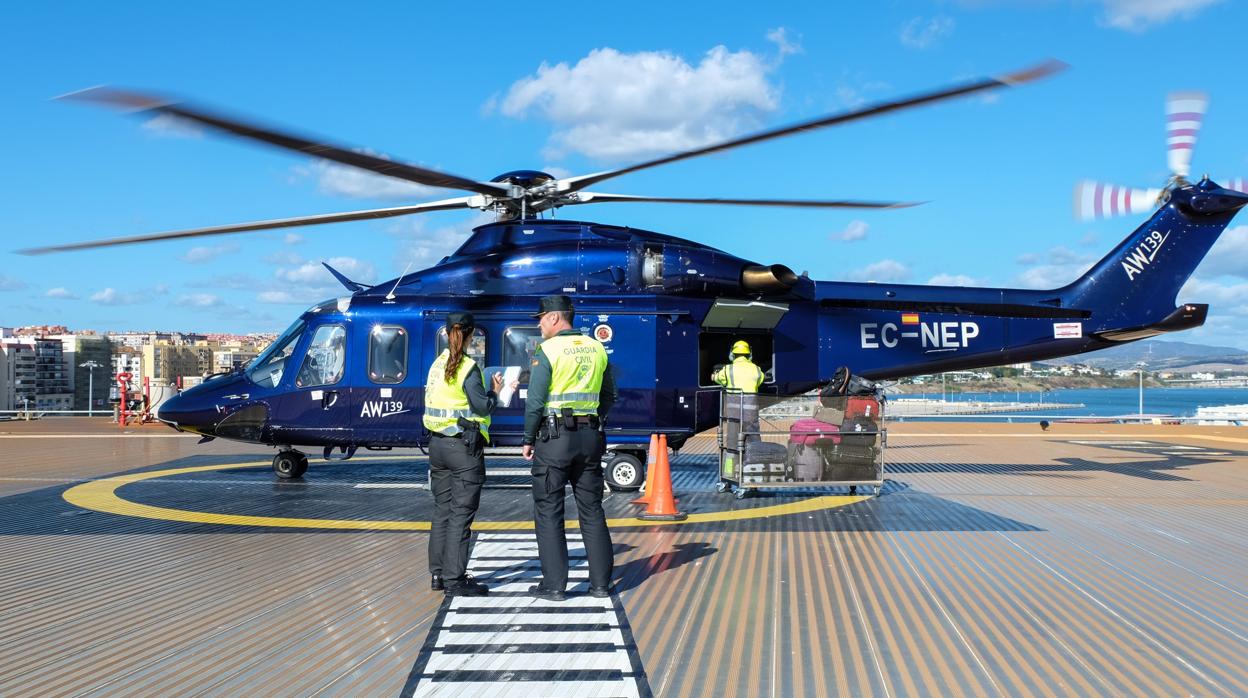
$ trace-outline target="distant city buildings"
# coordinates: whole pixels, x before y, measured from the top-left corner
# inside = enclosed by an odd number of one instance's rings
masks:
[[[0,328],[0,411],[67,411],[108,410],[115,399],[118,373],[130,373],[132,390],[141,391],[145,383],[153,387],[181,388],[197,384],[207,375],[237,369],[254,359],[275,337],[267,334],[240,335],[167,332],[128,332],[101,334],[91,331],[72,332],[65,326],[34,326],[17,328]]]

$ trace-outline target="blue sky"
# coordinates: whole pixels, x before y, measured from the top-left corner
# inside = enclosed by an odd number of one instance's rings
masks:
[[[783,263],[818,278],[1037,287],[1067,283],[1139,223],[1130,217],[1082,224],[1071,215],[1074,182],[1087,177],[1141,187],[1165,183],[1164,98],[1172,90],[1206,90],[1212,103],[1195,151],[1193,174],[1248,177],[1248,105],[1239,47],[1248,12],[1231,0],[968,0],[767,6],[761,3],[587,5],[544,10],[524,5],[433,8],[383,5],[218,3],[210,11],[149,4],[25,3],[0,8],[0,60],[9,67],[0,101],[6,248],[408,203],[459,194],[384,181],[263,147],[48,98],[98,84],[151,90],[480,180],[514,168],[539,168],[562,174],[591,172],[767,127],[1059,58],[1073,67],[1055,78],[987,98],[968,99],[625,176],[595,188],[618,193],[693,196],[896,199],[931,202],[905,211],[853,212],[614,204],[563,209],[561,216],[637,226],[696,239],[764,263]],[[38,257],[0,253],[0,325],[53,323],[101,329],[279,330],[309,304],[339,291],[317,262],[327,259],[361,281],[376,281],[438,260],[482,219],[459,211],[421,216]],[[1248,222],[1226,234],[1180,299],[1213,303],[1209,325],[1175,339],[1248,347]]]

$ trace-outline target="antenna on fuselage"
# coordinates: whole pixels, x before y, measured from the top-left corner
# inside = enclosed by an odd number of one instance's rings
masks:
[[[412,263],[410,260],[403,272],[396,281],[394,286],[389,293],[385,296],[386,300],[395,300],[395,292],[398,286],[401,282],[403,278],[411,268]]]

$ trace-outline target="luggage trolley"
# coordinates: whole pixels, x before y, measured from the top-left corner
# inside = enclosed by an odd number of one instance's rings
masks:
[[[720,480],[716,488],[720,493],[732,491],[740,500],[759,488],[797,488],[848,487],[852,494],[861,486],[870,487],[877,493],[885,481],[883,456],[887,437],[883,414],[883,402],[878,395],[840,395],[836,396],[744,394],[736,391],[724,391],[721,398],[720,425],[718,432]]]

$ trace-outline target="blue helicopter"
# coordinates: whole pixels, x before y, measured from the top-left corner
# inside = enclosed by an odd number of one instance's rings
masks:
[[[638,202],[882,209],[910,204],[892,202],[693,198],[621,195],[587,190],[593,185],[632,172],[775,138],[1028,82],[1056,71],[1061,65],[1048,64],[755,134],[610,171],[560,179],[539,171],[517,170],[484,182],[385,159],[142,94],[97,88],[70,97],[184,119],[230,134],[420,184],[472,192],[467,196],[398,207],[301,217],[84,242],[24,251],[41,253],[471,208],[495,212],[499,220],[477,227],[461,247],[436,265],[367,287],[330,268],[347,293],[308,309],[247,367],[213,377],[162,404],[158,418],[180,431],[279,447],[272,466],[280,478],[300,477],[309,463],[301,448],[321,448],[327,459],[349,459],[357,450],[421,446],[427,439],[420,422],[426,369],[445,346],[444,320],[449,311],[470,310],[479,323],[469,353],[483,366],[528,367],[541,335],[529,313],[547,293],[574,296],[580,329],[604,342],[612,356],[620,396],[608,425],[607,482],[617,489],[637,488],[644,479],[645,450],[652,432],[664,432],[673,447],[718,423],[719,393],[710,376],[737,340],[747,340],[766,375],[765,390],[794,395],[820,386],[841,366],[875,380],[1068,356],[1202,325],[1208,305],[1175,305],[1177,292],[1248,197],[1205,179],[1193,184],[1179,175],[1160,192],[1159,209],[1083,276],[1060,289],[1036,290],[818,281],[778,264],[761,264],[697,242],[635,228],[541,217],[554,208],[591,203]],[[519,398],[495,413],[491,433],[494,446],[518,446],[522,433],[523,373]]]

